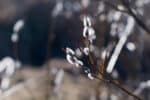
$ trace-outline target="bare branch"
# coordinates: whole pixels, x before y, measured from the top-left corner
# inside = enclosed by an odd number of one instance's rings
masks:
[[[101,81],[112,84],[120,89],[129,95],[138,100],[142,100],[142,99],[131,92],[127,89],[125,88],[119,83],[113,80],[107,79],[106,78],[104,79],[99,77],[95,75],[93,75],[95,78]],[[101,74],[101,75],[105,76],[102,74]]]
[[[149,34],[150,34],[150,30],[144,22],[140,19],[139,19],[135,13],[130,6],[129,2],[128,2],[124,0],[120,0],[124,6],[125,8],[126,6],[127,11],[128,9],[129,15],[130,15],[134,18],[137,24],[141,27]]]

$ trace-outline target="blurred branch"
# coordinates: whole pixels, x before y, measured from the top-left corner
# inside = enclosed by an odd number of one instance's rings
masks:
[[[130,15],[134,18],[138,25],[142,27],[148,34],[150,34],[150,30],[147,26],[142,20],[137,17],[137,16],[130,6],[129,2],[126,1],[128,0],[124,1],[126,0],[120,0],[121,2],[127,10],[128,10],[129,14]]]
[[[115,10],[125,13],[127,13],[129,12],[124,9],[123,11],[123,9],[119,9],[118,7],[111,3],[105,0],[100,0],[102,1],[107,5]]]
[[[113,4],[109,2],[106,0],[98,0],[96,1],[101,1],[105,3],[103,4],[105,4],[113,9],[117,11],[119,11],[123,13],[127,13],[128,15],[128,11],[125,9],[121,9]],[[102,13],[100,11],[98,14],[95,15],[98,16]]]
[[[134,12],[130,6],[129,2],[128,2],[124,0],[120,0],[123,5],[124,6],[126,10],[119,9],[118,7],[106,0],[99,0],[105,3],[107,5],[113,9],[117,11],[119,11],[123,13],[125,13],[133,17],[137,24],[141,27],[149,34],[150,34],[150,30],[144,22],[140,19],[138,17],[135,12]],[[98,13],[97,15],[99,15]]]

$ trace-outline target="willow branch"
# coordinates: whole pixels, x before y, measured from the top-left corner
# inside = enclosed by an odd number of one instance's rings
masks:
[[[95,75],[93,75],[95,78],[99,80],[104,82],[109,83],[117,87],[129,95],[138,100],[143,100],[141,98],[131,92],[127,89],[125,88],[119,83],[113,80],[109,79],[104,79],[99,77]],[[100,75],[105,76],[103,74]]]

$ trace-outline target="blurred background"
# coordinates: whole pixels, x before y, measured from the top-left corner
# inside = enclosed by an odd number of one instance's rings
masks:
[[[109,76],[125,85],[129,90],[143,98],[143,100],[150,100],[150,33],[149,29],[150,23],[150,16],[149,12],[150,4],[150,0],[127,0],[130,6],[126,6],[120,2],[125,0],[52,0],[0,0],[0,96],[1,100],[73,100],[124,100],[123,98],[130,100],[134,99],[113,85],[106,83],[88,79],[81,70],[74,67],[74,65],[69,64],[66,60],[66,53],[61,49],[68,47],[72,48],[74,51],[82,45],[83,21],[83,16],[90,16],[93,28],[94,28],[96,36],[94,43],[95,60],[99,60],[98,63],[101,63],[103,58],[103,54],[105,50],[109,50],[109,59],[110,59],[120,39],[124,36],[126,27],[130,26],[130,22],[127,22],[131,15],[134,20],[133,27],[129,30],[130,32],[121,50],[113,70]],[[135,15],[135,16],[130,12],[130,8]]]

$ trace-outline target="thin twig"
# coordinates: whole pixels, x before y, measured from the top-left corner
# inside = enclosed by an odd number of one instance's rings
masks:
[[[105,0],[98,0],[96,1],[101,1],[108,6],[117,11],[119,11],[123,13],[129,14],[129,12],[125,9],[119,9],[118,7],[111,3]],[[96,17],[100,15],[101,13],[102,12],[98,12],[94,17]]]
[[[124,0],[120,0],[124,6],[125,8],[126,6],[127,11],[128,9],[129,15],[130,15],[134,18],[138,25],[142,27],[148,34],[150,34],[150,30],[144,22],[137,17],[137,16],[130,6],[128,2]]]
[[[124,0],[120,0],[123,5],[126,9],[126,10],[117,9],[119,8],[117,7],[111,3],[105,0],[99,0],[102,1],[107,5],[113,9],[117,11],[119,11],[123,13],[125,13],[133,17],[138,25],[144,29],[148,34],[150,34],[150,30],[147,26],[142,20],[138,18],[134,11],[133,11],[128,3]],[[97,16],[100,14],[98,13],[96,16]]]
[[[128,11],[124,10],[122,10],[117,7],[113,4],[105,0],[100,0],[102,1],[107,5],[115,10],[119,11],[123,13],[128,13]]]
[[[49,30],[48,36],[47,40],[48,38],[47,45],[46,58],[45,58],[47,62],[46,64],[46,68],[44,69],[46,69],[47,79],[47,91],[46,100],[49,100],[50,96],[49,91],[50,93],[50,86],[51,82],[50,77],[50,67],[48,62],[51,55],[51,44],[52,42],[51,37],[53,33],[52,32],[53,29],[55,25],[55,21],[56,20],[51,20],[51,25],[52,25]],[[52,17],[50,18],[52,19]],[[50,23],[50,22],[49,21],[49,23]]]
[[[101,81],[112,84],[117,87],[119,88],[126,93],[134,98],[138,100],[142,100],[142,99],[131,92],[127,89],[125,88],[119,83],[113,80],[101,78],[96,75],[93,75],[95,78]],[[102,73],[101,75],[103,75]]]

